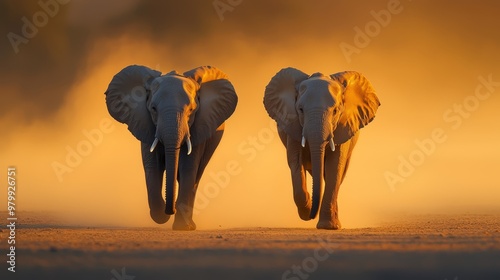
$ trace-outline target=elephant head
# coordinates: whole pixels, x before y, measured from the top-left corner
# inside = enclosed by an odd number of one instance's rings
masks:
[[[180,149],[189,154],[194,146],[201,144],[212,136],[220,125],[234,112],[237,102],[237,97],[234,89],[224,73],[216,68],[208,66],[199,67],[181,74],[174,71],[163,75],[159,72],[143,66],[133,65],[124,68],[114,76],[105,93],[107,107],[111,116],[121,123],[126,123],[130,132],[150,150],[154,157],[144,156],[145,152],[143,147],[143,161],[145,169],[150,168],[153,172],[146,172],[146,180],[149,197],[152,189],[161,193],[161,187],[165,170],[166,191],[164,212],[168,215],[175,214],[175,201]],[[157,222],[163,218],[151,216]],[[157,160],[145,160],[152,157]]]
[[[324,157],[327,144],[331,150],[335,151],[335,146],[344,143],[355,135],[357,131],[372,121],[380,103],[369,81],[361,74],[353,71],[341,72],[329,76],[318,73],[308,75],[301,71],[294,68],[284,68],[275,75],[266,87],[264,99],[264,105],[270,117],[276,121],[279,129],[285,132],[292,141],[300,142],[303,148],[308,145],[310,152],[312,169],[313,185],[312,205],[310,215],[311,220],[316,217],[323,191]]]

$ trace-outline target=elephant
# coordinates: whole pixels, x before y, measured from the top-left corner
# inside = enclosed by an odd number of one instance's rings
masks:
[[[196,225],[192,219],[195,197],[199,182],[206,167],[223,136],[226,120],[234,113],[238,100],[235,90],[225,73],[215,67],[203,66],[195,68],[182,74],[174,71],[165,74],[147,67],[138,65],[131,65],[124,68],[113,77],[105,93],[106,104],[109,114],[117,121],[128,125],[128,129],[141,143],[142,159],[145,175],[150,213],[151,218],[158,224],[166,223],[172,215],[176,215],[172,226],[173,230],[196,230]],[[162,196],[162,185],[165,172],[165,201]]]
[[[338,215],[338,204],[337,199],[340,186],[345,177],[353,150],[359,137],[359,130],[373,120],[380,103],[370,82],[360,73],[353,71],[345,71],[328,76],[321,73],[316,73],[309,75],[297,69],[289,67],[281,70],[272,78],[266,87],[263,100],[264,106],[270,117],[276,121],[279,136],[286,149],[287,161],[291,174],[293,189],[293,198],[298,210],[299,217],[303,220],[315,219],[319,210],[319,220],[315,228],[322,229],[340,229],[341,225]],[[312,177],[312,200],[308,191],[306,183],[306,170]]]

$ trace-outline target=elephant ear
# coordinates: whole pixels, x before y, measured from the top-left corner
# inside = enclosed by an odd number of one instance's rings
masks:
[[[310,76],[297,69],[289,67],[281,70],[274,76],[266,87],[263,101],[266,110],[271,118],[275,120],[279,128],[296,141],[300,142],[302,137],[302,128],[299,122],[298,114],[296,110],[296,100],[298,93],[298,87],[300,83],[308,78]]]
[[[332,79],[337,81],[344,86],[343,100],[344,106],[344,111],[340,117],[334,133],[335,144],[341,144],[349,140],[359,130],[370,123],[374,118],[380,103],[370,82],[360,73],[353,71],[347,71],[330,75]]]
[[[139,140],[146,143],[153,143],[156,129],[147,106],[150,94],[149,86],[153,80],[161,75],[161,72],[149,68],[144,66],[132,65],[126,67],[116,74],[111,81],[105,93],[106,97],[106,103],[108,111],[113,118],[121,123],[126,123],[130,132]]]
[[[200,85],[198,92],[198,108],[193,123],[190,128],[192,145],[198,145],[204,142],[213,136],[219,126],[221,126],[233,113],[236,107],[238,100],[234,87],[229,81],[226,74],[217,68],[209,66],[203,66],[191,70],[184,73],[184,76],[190,78]]]

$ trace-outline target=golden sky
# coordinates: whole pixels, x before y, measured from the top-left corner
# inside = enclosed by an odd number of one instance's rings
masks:
[[[497,1],[456,2],[451,1],[367,1],[352,3],[348,1],[162,1],[147,3],[133,0],[93,1],[73,0],[66,3],[43,7],[38,2],[12,1],[0,4],[1,32],[4,36],[0,48],[1,65],[0,140],[0,167],[6,171],[9,165],[18,168],[17,210],[51,210],[68,214],[76,223],[134,225],[155,225],[149,218],[139,143],[124,126],[113,120],[105,109],[104,92],[113,75],[127,65],[142,64],[165,73],[175,69],[181,72],[203,65],[216,66],[228,74],[239,96],[238,108],[227,122],[224,138],[207,168],[199,189],[194,220],[200,228],[252,226],[313,227],[317,221],[301,222],[293,204],[291,182],[284,149],[262,103],[264,89],[272,76],[283,67],[295,67],[307,73],[322,72],[328,74],[349,70],[361,72],[372,82],[382,104],[374,121],[362,131],[339,196],[340,217],[344,227],[368,226],[398,214],[456,211],[469,212],[497,210],[500,197],[500,132],[498,128],[500,99],[500,39]],[[228,163],[239,167],[226,184],[220,180],[227,171]],[[58,176],[53,164],[63,164],[71,171]],[[0,207],[6,209],[5,191],[0,193]],[[25,26],[27,21],[34,25],[36,32]]]

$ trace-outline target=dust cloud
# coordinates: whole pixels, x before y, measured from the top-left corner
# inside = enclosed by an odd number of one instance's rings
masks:
[[[499,33],[494,31],[500,22],[495,13],[498,3],[494,1],[468,3],[417,1],[366,1],[363,5],[337,1],[288,1],[280,3],[261,1],[244,1],[224,11],[222,20],[211,1],[164,1],[160,2],[114,1],[72,1],[58,6],[58,10],[28,43],[19,44],[17,54],[7,36],[2,45],[0,123],[2,130],[0,167],[17,166],[19,187],[17,201],[19,210],[62,212],[72,223],[155,226],[149,217],[139,142],[106,112],[103,93],[114,74],[127,65],[142,64],[166,73],[172,70],[185,71],[201,65],[214,65],[228,74],[239,95],[239,103],[235,113],[227,122],[225,135],[202,180],[195,205],[195,221],[200,229],[256,226],[273,227],[314,227],[316,221],[304,222],[299,219],[293,201],[290,176],[283,147],[262,103],[264,88],[272,76],[283,67],[292,66],[309,73],[317,72],[332,73],[347,70],[361,71],[372,83],[382,103],[374,122],[363,129],[339,196],[340,219],[344,227],[370,226],[399,214],[422,213],[498,211],[500,177],[496,174],[500,161],[500,131],[495,128],[500,119],[497,109],[500,104]],[[1,8],[2,34],[15,33],[22,36],[23,16],[30,20],[42,8],[38,3],[4,2]],[[237,164],[236,173],[228,170],[228,163]],[[64,173],[56,172],[54,165],[67,167]],[[2,193],[0,207],[6,203]]]

